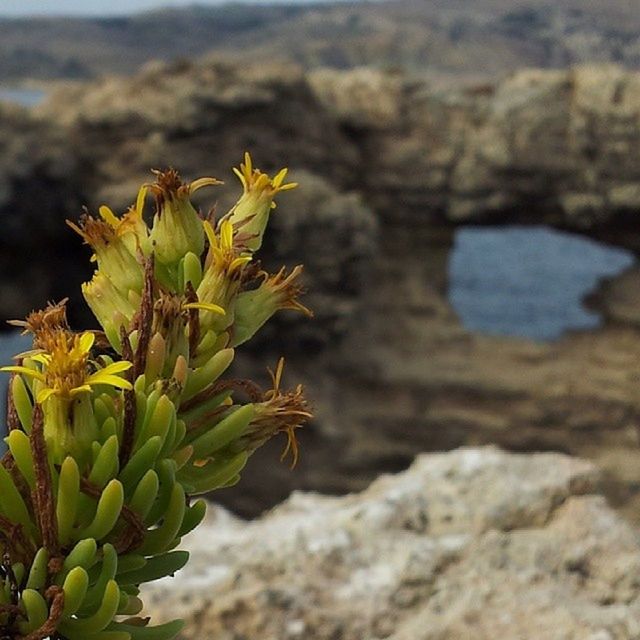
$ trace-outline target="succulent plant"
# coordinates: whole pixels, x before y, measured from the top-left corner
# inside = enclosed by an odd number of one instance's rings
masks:
[[[249,339],[279,308],[311,313],[298,301],[300,268],[270,275],[253,258],[261,243],[276,194],[296,185],[285,183],[286,169],[272,178],[253,167],[248,153],[238,171],[244,190],[236,205],[219,220],[201,216],[190,200],[195,190],[219,183],[211,177],[184,183],[176,171],[156,172],[155,181],[142,187],[134,205],[120,217],[103,205],[97,218],[86,214],[76,223],[68,223],[92,247],[97,268],[91,281],[83,285],[83,294],[103,331],[72,331],[67,321],[64,300],[14,323],[33,336],[33,349],[16,356],[16,364],[2,368],[11,374],[8,402],[8,449],[0,467],[0,639],[117,640],[171,639],[180,632],[180,620],[153,627],[141,613],[140,584],[174,574],[187,563],[188,553],[178,549],[182,537],[194,529],[205,517],[206,501],[192,497],[236,484],[251,453],[277,433],[287,434],[286,454],[291,452],[294,464],[298,453],[295,430],[311,417],[300,386],[290,391],[281,390],[282,359],[271,374],[273,386],[266,392],[253,382],[224,377],[238,345]],[[145,221],[144,208],[151,196],[156,201],[152,225]]]

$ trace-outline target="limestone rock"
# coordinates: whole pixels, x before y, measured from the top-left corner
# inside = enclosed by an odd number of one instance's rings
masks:
[[[286,354],[288,379],[305,381],[318,418],[302,436],[303,458],[296,477],[285,468],[266,474],[278,452],[279,442],[254,457],[246,484],[222,498],[245,514],[254,514],[285,497],[293,487],[333,492],[360,490],[379,472],[405,469],[417,451],[449,449],[460,445],[495,443],[514,450],[557,450],[594,459],[604,467],[606,495],[636,517],[640,476],[638,364],[640,355],[632,286],[607,318],[625,318],[598,332],[576,334],[547,345],[475,335],[464,330],[446,300],[448,265],[456,224],[505,222],[551,224],[640,252],[640,237],[634,217],[640,182],[640,73],[609,65],[560,70],[523,70],[495,84],[436,87],[413,77],[364,69],[305,73],[291,65],[213,61],[151,65],[133,78],[108,78],[62,91],[31,115],[23,110],[0,113],[0,209],[4,232],[0,238],[1,293],[5,318],[17,317],[48,300],[77,291],[87,253],[62,220],[77,217],[82,203],[94,210],[106,200],[120,212],[135,199],[136,186],[149,178],[148,168],[174,164],[189,178],[209,174],[230,181],[224,188],[206,192],[199,206],[226,211],[236,186],[229,170],[249,148],[259,167],[272,172],[287,164],[303,187],[284,196],[273,217],[274,233],[262,257],[270,268],[303,263],[315,322],[284,315],[239,363],[235,374],[264,380],[264,367]]]
[[[637,577],[640,567],[640,539],[635,531],[608,507],[596,492],[598,473],[590,463],[557,454],[513,455],[491,448],[458,450],[450,453],[420,456],[406,473],[378,478],[366,491],[341,498],[298,493],[259,521],[241,522],[218,507],[212,508],[206,523],[185,542],[192,555],[191,564],[178,574],[146,589],[148,612],[157,620],[183,615],[188,620],[182,638],[292,640],[298,638],[360,640],[387,638],[394,640],[526,640],[576,638],[634,639],[640,631],[640,588]]]

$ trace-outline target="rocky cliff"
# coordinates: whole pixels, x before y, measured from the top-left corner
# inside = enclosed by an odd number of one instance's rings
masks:
[[[420,456],[407,472],[378,479],[365,492],[340,498],[298,493],[262,519],[246,524],[222,509],[213,507],[205,524],[185,541],[193,561],[175,577],[164,580],[148,590],[149,613],[161,620],[183,615],[188,621],[181,638],[295,640],[299,638],[355,640],[387,639],[392,640],[559,640],[565,638],[630,640],[638,635],[640,543],[637,533],[609,508],[597,491],[598,473],[590,463],[555,454],[513,455],[490,449],[464,449],[446,454]]]
[[[69,16],[0,19],[0,82],[36,78],[87,78],[106,73],[134,74],[144,62],[154,59],[169,60],[206,54],[226,55],[250,64],[256,60],[292,61],[306,68],[329,67],[343,69],[364,65],[386,68],[392,66],[443,80],[499,76],[522,67],[561,67],[590,62],[617,62],[637,69],[640,65],[640,20],[633,0],[608,0],[604,5],[580,0],[436,0],[286,2],[220,2],[215,5],[197,4],[155,10],[133,15],[82,18]]]
[[[13,109],[0,113],[0,213],[4,223],[0,246],[4,314],[14,318],[51,296],[60,297],[76,287],[81,250],[61,221],[85,203],[92,209],[105,201],[120,209],[133,200],[135,185],[148,176],[148,168],[173,164],[189,176],[208,174],[226,178],[245,149],[251,149],[263,170],[288,164],[303,186],[279,206],[267,255],[270,262],[306,263],[311,305],[319,318],[312,323],[286,318],[259,345],[259,358],[246,357],[237,374],[254,374],[282,353],[288,354],[290,371],[308,382],[319,418],[303,437],[303,462],[296,475],[272,466],[276,451],[268,451],[253,463],[255,482],[226,498],[245,514],[283,498],[293,486],[335,492],[363,488],[377,472],[403,469],[418,451],[492,442],[517,450],[552,449],[596,458],[605,469],[607,494],[633,511],[640,475],[638,365],[640,350],[636,327],[626,319],[638,303],[628,297],[624,314],[607,313],[613,322],[604,330],[574,335],[546,345],[470,334],[461,327],[446,300],[447,261],[456,224],[514,221],[551,224],[636,250],[640,242],[634,215],[640,205],[640,74],[608,66],[559,71],[521,71],[498,85],[441,91],[402,75],[361,69],[350,72],[318,71],[306,74],[292,66],[234,65],[213,62],[150,67],[133,79],[110,79],[61,91],[33,114]],[[229,193],[221,189],[218,208],[224,211]]]

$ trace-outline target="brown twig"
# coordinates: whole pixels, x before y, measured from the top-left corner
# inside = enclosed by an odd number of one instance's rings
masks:
[[[138,343],[134,359],[133,375],[135,379],[144,372],[145,368],[149,342],[151,337],[151,331],[153,316],[153,296],[154,274],[154,258],[153,254],[145,260],[144,283],[137,325],[138,331]]]
[[[200,331],[199,310],[196,308],[189,308],[188,313],[189,341],[189,356],[191,360],[195,357],[200,338]],[[198,302],[198,296],[191,281],[188,281],[185,288],[185,298],[187,303],[194,303]]]
[[[31,448],[34,466],[36,485],[32,495],[44,547],[49,551],[50,556],[58,556],[58,534],[52,483],[44,435],[44,420],[42,407],[36,403],[33,413],[33,423],[30,436]]]
[[[136,397],[134,389],[124,391],[124,411],[122,440],[120,448],[119,457],[120,468],[123,468],[130,456],[133,448],[136,414]],[[122,353],[123,359],[133,362],[134,357],[130,340],[125,328],[121,326],[121,335]],[[133,370],[131,369],[126,373],[129,382],[133,383],[134,379]]]
[[[7,391],[7,418],[6,416],[7,423],[7,431],[9,434],[12,430],[20,428],[20,420],[16,409],[12,391],[12,385],[14,378],[17,374],[15,373],[11,376]]]
[[[2,458],[0,462],[10,474],[15,485],[27,505],[32,506],[32,498],[28,483],[22,473],[19,469],[11,452],[12,451],[7,451]]]
[[[32,544],[25,534],[22,525],[19,523],[15,523],[4,516],[0,515],[0,528],[5,534],[6,539],[11,548],[22,547],[24,554],[24,560],[29,561],[35,552]]]

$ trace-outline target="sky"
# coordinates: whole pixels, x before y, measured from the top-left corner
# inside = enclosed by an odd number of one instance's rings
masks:
[[[221,4],[223,0],[88,0],[0,0],[0,16],[8,16],[17,17],[39,15],[121,15],[166,6],[186,6],[195,4],[208,5]],[[253,0],[253,2],[267,4],[271,0]],[[291,0],[296,3],[302,0]]]

